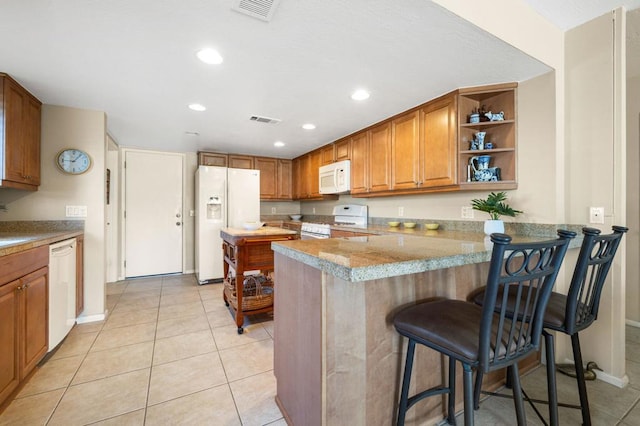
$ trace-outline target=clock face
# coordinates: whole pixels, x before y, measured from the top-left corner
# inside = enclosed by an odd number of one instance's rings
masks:
[[[87,171],[91,166],[91,159],[87,153],[81,150],[75,149],[65,149],[58,153],[56,160],[57,165],[61,171],[71,174],[81,174]]]

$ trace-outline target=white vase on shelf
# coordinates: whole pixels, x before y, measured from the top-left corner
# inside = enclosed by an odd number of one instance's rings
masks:
[[[489,235],[493,233],[504,233],[505,229],[504,226],[504,222],[501,220],[486,220],[484,224],[484,231],[486,235]]]

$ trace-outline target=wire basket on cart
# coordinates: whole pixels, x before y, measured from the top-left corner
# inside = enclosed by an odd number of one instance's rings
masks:
[[[273,305],[274,295],[274,289],[273,282],[270,276],[258,274],[254,275],[245,276],[243,281],[242,306],[240,309],[243,311],[250,311],[265,308]],[[238,307],[236,289],[236,277],[228,276],[224,281],[224,293],[227,301],[238,311]]]

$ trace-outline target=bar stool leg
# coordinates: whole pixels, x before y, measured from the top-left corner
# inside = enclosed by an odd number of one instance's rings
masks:
[[[526,420],[523,396],[519,378],[519,370],[518,365],[519,364],[515,363],[508,369],[508,373],[511,377],[511,381],[514,399],[514,403],[516,412],[517,420],[517,424],[520,426],[526,426]]]
[[[463,379],[464,401],[464,422],[465,426],[474,426],[474,415],[473,384],[473,373],[471,368],[468,364],[463,364]]]
[[[579,340],[578,333],[574,333],[571,337],[572,346],[573,350],[575,367],[578,385],[583,421],[583,426],[591,426],[591,421],[590,412],[587,393],[584,376],[583,362]]]
[[[547,366],[547,383],[548,389],[549,411],[549,420],[551,426],[558,426],[559,422],[558,416],[557,393],[555,355],[554,335],[544,330],[542,331],[545,341],[545,350]]]
[[[412,367],[415,349],[415,341],[409,338],[404,374],[403,379],[403,383],[401,392],[401,396],[399,404],[397,426],[403,426],[405,421],[405,417],[407,409],[408,403],[408,395],[411,376],[412,371]]]
[[[449,358],[449,377],[448,386],[449,390],[448,399],[448,411],[447,420],[448,424],[452,425],[456,425],[455,412],[455,406],[456,378],[456,362],[453,358]]]
[[[482,371],[478,369],[476,373],[475,387],[474,392],[474,410],[478,410],[479,408],[479,401],[482,387],[483,375]]]

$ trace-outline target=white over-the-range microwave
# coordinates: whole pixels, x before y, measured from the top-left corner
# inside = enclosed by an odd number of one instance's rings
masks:
[[[319,190],[320,194],[333,194],[344,193],[350,191],[350,160],[345,160],[322,166],[319,169]]]

